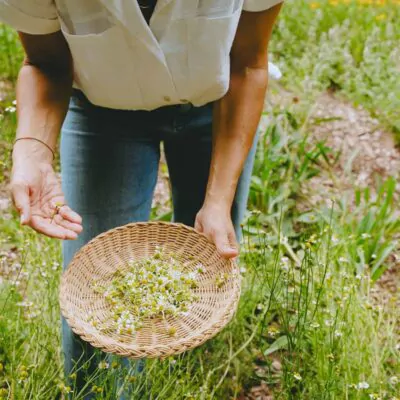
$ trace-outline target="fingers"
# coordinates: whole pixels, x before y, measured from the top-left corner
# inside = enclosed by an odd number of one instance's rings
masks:
[[[53,221],[53,222],[62,227],[77,234],[81,233],[83,228],[81,224],[75,223],[63,218],[61,214],[61,210],[60,208],[60,213],[54,216]]]
[[[82,220],[81,216],[71,209],[69,206],[65,205],[59,208],[59,215],[61,215],[64,219],[69,221],[75,224],[79,224],[79,226],[82,222]]]
[[[38,232],[46,235],[50,237],[59,239],[68,240],[75,240],[78,236],[77,232],[73,231],[62,226],[47,218],[44,218],[40,216],[32,216],[30,226]]]
[[[12,183],[11,189],[12,191],[12,195],[15,206],[20,214],[20,218],[21,224],[28,224],[30,220],[30,209],[29,186],[24,183],[20,182]]]
[[[223,257],[228,259],[232,258],[237,257],[239,253],[234,232],[222,230],[223,231],[216,231],[213,236],[213,240],[216,246],[218,251],[221,255]]]
[[[205,234],[207,238],[215,244],[219,253],[221,254],[221,256],[228,259],[237,257],[239,253],[236,237],[232,224],[226,221],[220,224],[210,226],[210,224],[205,223],[205,228],[203,222],[204,220],[201,214],[196,217],[195,224],[195,229],[200,232]]]

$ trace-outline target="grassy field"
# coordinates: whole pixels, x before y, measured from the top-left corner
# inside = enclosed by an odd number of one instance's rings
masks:
[[[398,24],[400,17],[400,4],[398,0],[371,0],[347,1],[343,0],[307,1],[300,0],[287,3],[282,17],[279,21],[273,45],[273,54],[283,71],[284,79],[287,84],[308,95],[327,89],[341,92],[356,104],[361,104],[377,116],[392,130],[400,135],[400,116],[398,111],[400,107],[400,53],[398,44],[400,39]]]
[[[398,183],[394,178],[381,181],[374,190],[354,187],[354,202],[350,204],[346,196],[306,208],[297,206],[304,200],[300,195],[302,186],[332,166],[333,152],[326,144],[309,140],[310,123],[308,107],[320,92],[328,89],[368,109],[396,134],[400,132],[398,109],[400,105],[398,30],[395,25],[400,16],[400,4],[395,1],[332,1],[309,2],[297,0],[287,2],[274,35],[271,57],[283,70],[285,88],[302,99],[283,107],[278,104],[268,106],[268,126],[261,138],[252,183],[249,217],[243,228],[245,233],[241,262],[244,279],[241,301],[235,318],[221,334],[196,350],[162,361],[146,362],[146,373],[133,376],[119,367],[99,365],[87,388],[100,399],[115,399],[120,378],[133,388],[132,399],[187,400],[257,399],[257,392],[275,399],[334,400],[398,399],[400,391],[400,310],[394,295],[381,302],[377,280],[395,262],[400,229],[395,190]],[[67,383],[62,374],[58,289],[61,267],[59,242],[47,239],[20,227],[14,211],[4,209],[0,219],[0,399],[57,399],[69,392],[73,400],[82,399],[84,393],[75,393],[73,383]],[[16,125],[12,91],[0,101],[0,186],[7,182],[10,168],[10,150]],[[0,77],[13,83],[22,59],[15,33],[0,25]]]

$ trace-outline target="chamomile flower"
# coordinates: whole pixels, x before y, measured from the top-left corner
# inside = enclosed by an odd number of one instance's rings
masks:
[[[109,367],[109,363],[103,360],[104,361],[102,361],[98,364],[98,368],[101,369],[108,369]]]
[[[33,302],[29,301],[21,301],[23,302],[18,302],[16,305],[19,307],[28,308],[33,306]]]
[[[114,316],[111,327],[119,334],[131,334],[143,327],[145,319],[156,317],[177,316],[188,312],[191,305],[198,297],[191,289],[197,288],[199,275],[203,270],[202,265],[197,265],[195,271],[185,271],[185,264],[181,263],[175,255],[166,253],[162,248],[158,247],[153,256],[139,260],[130,260],[127,264],[119,267],[111,282],[105,284],[95,283],[94,290],[103,296],[112,307]],[[97,329],[110,329],[110,322],[106,326],[94,320]]]
[[[357,389],[362,390],[367,389],[371,386],[365,381],[361,381],[363,382],[359,382],[356,386]]]
[[[397,385],[399,382],[400,381],[398,377],[397,376],[393,376],[389,378],[389,383],[392,385]]]
[[[293,373],[293,376],[295,380],[300,381],[302,380],[302,376],[297,372]]]

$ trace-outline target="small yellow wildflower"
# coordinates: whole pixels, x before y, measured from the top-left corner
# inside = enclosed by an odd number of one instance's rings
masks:
[[[19,375],[19,379],[22,380],[26,380],[28,377],[28,372],[26,371],[21,371]]]
[[[24,365],[21,365],[19,368],[19,380],[23,381],[27,379],[29,375],[27,369],[28,368]]]
[[[378,15],[374,18],[378,21],[381,21],[385,20],[387,16],[385,16],[387,15],[383,13]]]
[[[92,388],[92,392],[95,393],[101,393],[103,392],[103,388],[95,385],[93,385]]]
[[[171,336],[175,336],[177,331],[178,330],[174,327],[172,326],[168,328],[168,335]]]
[[[273,338],[277,336],[280,332],[279,328],[275,325],[273,325],[269,327],[268,328],[267,332],[269,337]]]
[[[316,2],[312,2],[311,4],[310,2],[310,8],[314,10],[314,9],[318,9],[320,7],[320,3]]]
[[[70,386],[66,386],[65,384],[61,382],[61,383],[58,384],[58,387],[62,393],[71,393],[73,392]]]
[[[114,361],[111,363],[111,368],[114,369],[118,368],[119,366],[118,362]]]

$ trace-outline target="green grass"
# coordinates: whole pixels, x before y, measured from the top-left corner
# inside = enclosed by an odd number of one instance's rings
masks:
[[[400,35],[398,24],[400,17],[400,5],[398,1],[385,0],[331,1],[325,0],[313,2],[303,0],[287,1],[276,29],[272,49],[274,59],[282,69],[284,82],[307,96],[328,88],[339,91],[356,104],[362,105],[376,115],[390,128],[400,135],[400,83],[399,74],[400,54],[398,50]]]
[[[234,320],[216,337],[194,351],[162,361],[154,360],[146,362],[146,373],[135,375],[121,368],[98,369],[91,375],[87,390],[96,390],[98,399],[115,399],[121,380],[133,388],[132,399],[187,400],[238,399],[252,387],[264,382],[276,399],[333,400],[395,399],[400,391],[399,330],[400,310],[396,307],[396,297],[389,297],[386,303],[376,301],[376,281],[392,263],[391,253],[398,250],[399,222],[394,191],[397,183],[393,178],[380,182],[376,196],[368,189],[357,188],[332,200],[332,205],[318,204],[299,209],[298,204],[308,204],[301,191],[304,184],[323,170],[332,170],[335,156],[325,143],[314,143],[309,138],[310,123],[307,106],[322,89],[333,88],[351,100],[375,110],[384,123],[396,129],[398,119],[395,110],[397,100],[389,101],[391,96],[398,97],[398,84],[392,76],[394,65],[388,54],[395,52],[394,18],[399,16],[398,5],[365,6],[355,4],[334,6],[322,1],[313,10],[308,1],[287,2],[275,36],[273,58],[284,69],[286,87],[294,92],[303,91],[301,102],[288,105],[283,109],[277,105],[268,109],[269,126],[260,139],[250,197],[250,216],[244,226],[245,238],[241,259],[244,277],[240,305]],[[27,228],[21,228],[15,214],[0,219],[0,372],[0,399],[56,399],[70,391],[74,400],[81,399],[83,394],[74,392],[74,376],[67,382],[62,373],[58,295],[61,256],[59,242],[37,235]],[[12,104],[12,94],[0,103],[0,183],[6,183],[10,169],[10,150],[16,122],[14,113],[8,109]],[[11,80],[15,79],[21,58],[14,36],[8,29],[0,29],[0,56],[0,75]],[[386,14],[386,26],[378,17]],[[372,57],[381,51],[382,57]]]
[[[239,309],[234,321],[218,336],[200,348],[186,354],[163,361],[149,361],[146,366],[148,373],[130,377],[129,371],[119,369],[97,370],[87,389],[101,388],[98,399],[114,399],[121,377],[134,382],[132,399],[235,399],[247,388],[265,381],[277,399],[368,399],[377,392],[381,398],[394,398],[397,389],[389,379],[400,374],[397,345],[399,338],[395,330],[400,314],[394,303],[384,308],[373,301],[374,273],[384,271],[387,266],[387,249],[396,244],[398,228],[392,196],[393,184],[391,180],[383,184],[379,198],[374,200],[363,194],[353,210],[340,203],[328,209],[321,206],[302,214],[297,211],[298,190],[302,183],[319,172],[315,166],[323,164],[324,155],[329,149],[305,143],[303,133],[307,123],[300,111],[294,108],[289,110],[272,109],[270,126],[262,138],[256,165],[251,197],[252,215],[244,227],[247,233],[241,261],[246,268],[243,291]],[[56,399],[60,392],[69,390],[63,379],[59,330],[60,324],[57,298],[60,254],[57,242],[36,235],[27,228],[21,229],[15,219],[0,221],[4,249],[16,249],[17,260],[4,256],[3,265],[15,265],[2,286],[0,330],[0,361],[3,367],[0,376],[0,384],[11,399]],[[357,389],[360,382],[368,382],[368,389]],[[281,372],[274,369],[277,359],[282,364]],[[83,397],[75,393],[74,400]],[[268,188],[262,185],[265,178]],[[14,117],[9,113],[6,120]]]
[[[23,58],[22,53],[21,46],[18,41],[16,32],[13,30],[0,23],[0,79],[13,80],[16,78]]]

